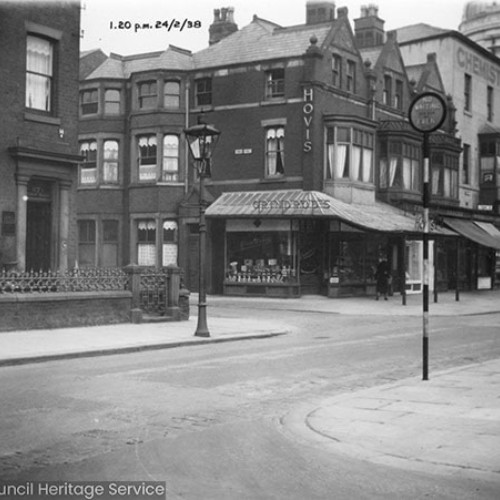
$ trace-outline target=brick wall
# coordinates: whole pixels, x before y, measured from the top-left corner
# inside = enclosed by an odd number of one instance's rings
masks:
[[[70,294],[54,293],[43,295],[12,294],[0,296],[0,331],[27,330],[31,329],[85,326],[130,322],[131,298],[131,292],[122,292],[77,292]]]

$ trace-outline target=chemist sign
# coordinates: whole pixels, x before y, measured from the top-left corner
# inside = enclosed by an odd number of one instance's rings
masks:
[[[413,128],[424,133],[429,133],[438,129],[443,123],[446,117],[446,105],[444,99],[438,94],[431,92],[424,92],[416,97],[411,104],[409,110],[409,119]]]

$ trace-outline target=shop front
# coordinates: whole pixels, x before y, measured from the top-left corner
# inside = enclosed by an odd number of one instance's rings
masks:
[[[407,275],[414,278],[412,285],[421,290],[422,272],[418,260],[422,243],[414,217],[386,204],[358,205],[347,204],[322,192],[292,190],[286,191],[236,192],[223,194],[206,210],[207,218],[224,220],[224,258],[213,258],[214,275],[223,277],[222,289],[224,294],[246,296],[297,297],[308,294],[317,294],[335,297],[375,294],[375,273],[380,260],[386,260],[394,280],[393,290],[405,291]],[[222,273],[217,270],[220,265],[224,268]],[[414,286],[418,280],[420,288]]]

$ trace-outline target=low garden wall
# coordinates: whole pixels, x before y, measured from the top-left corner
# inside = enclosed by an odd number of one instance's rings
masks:
[[[86,326],[131,322],[138,323],[149,320],[153,317],[169,321],[189,320],[189,292],[181,288],[180,269],[174,266],[158,269],[154,269],[131,265],[123,269],[119,268],[106,269],[102,268],[75,269],[67,272],[24,273],[14,272],[0,272],[0,331]]]

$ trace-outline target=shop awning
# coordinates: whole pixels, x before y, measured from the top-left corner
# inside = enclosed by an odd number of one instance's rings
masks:
[[[445,218],[444,221],[446,225],[456,232],[469,239],[483,246],[500,250],[500,232],[493,224],[476,221],[450,218]]]
[[[275,190],[271,191],[234,192],[222,194],[206,211],[207,217],[230,218],[319,218],[340,220],[364,229],[383,232],[406,233],[421,233],[422,231],[417,218],[387,204],[378,202],[369,205],[349,204],[334,198],[325,193],[314,191],[292,190]],[[454,234],[444,228],[434,227],[432,231],[435,234]]]

